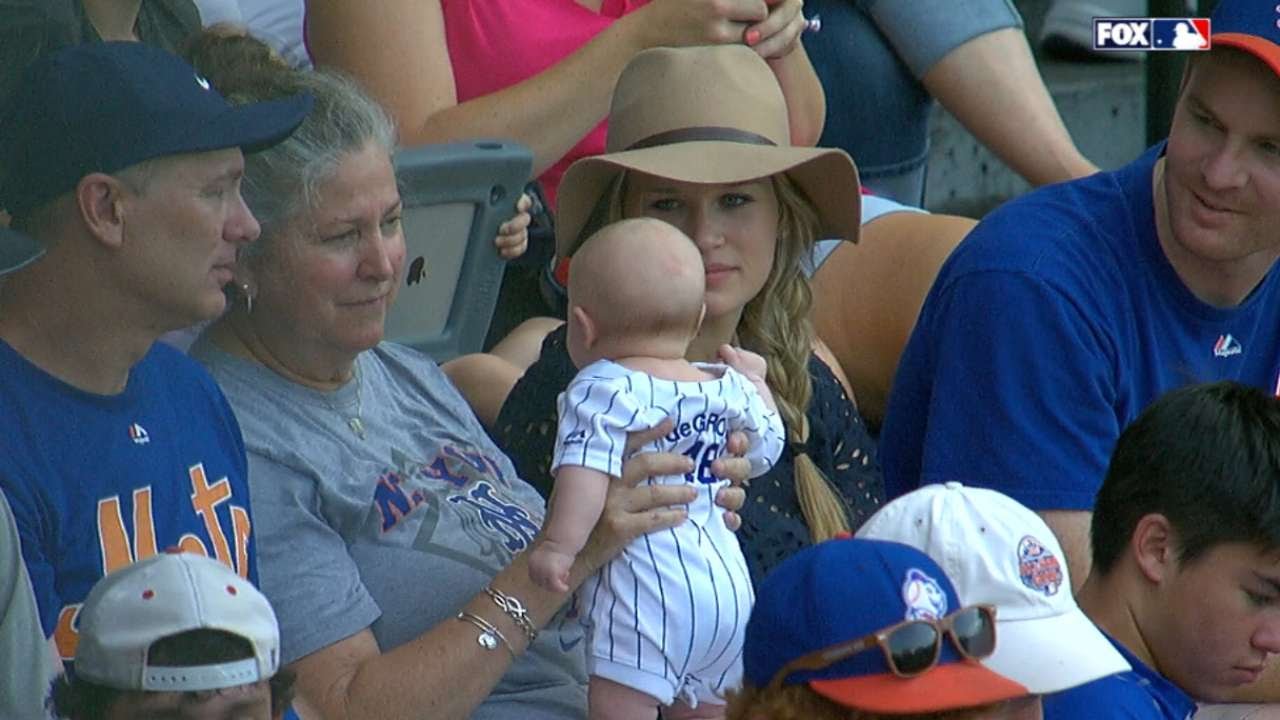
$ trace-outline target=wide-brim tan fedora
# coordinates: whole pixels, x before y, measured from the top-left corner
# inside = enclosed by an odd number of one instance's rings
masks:
[[[770,67],[753,51],[742,44],[677,48],[655,48],[638,53],[621,74],[613,95],[605,154],[578,160],[567,169],[560,183],[556,230],[558,254],[566,258],[577,248],[596,207],[618,173],[629,170],[680,181],[712,184],[744,182],[785,172],[812,202],[821,222],[821,236],[857,242],[861,207],[857,170],[852,159],[843,150],[792,146],[785,98]]]

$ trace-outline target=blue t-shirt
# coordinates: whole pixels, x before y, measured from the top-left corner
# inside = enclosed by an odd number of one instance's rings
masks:
[[[1036,510],[1091,510],[1119,433],[1161,394],[1186,384],[1230,379],[1275,392],[1280,364],[1280,280],[1274,267],[1244,303],[1225,310],[1199,301],[1177,276],[1155,237],[1152,170],[1164,147],[1161,143],[1122,169],[1043,188],[1004,205],[985,219],[962,242],[941,269],[900,362],[879,445],[890,499],[924,484],[951,480],[998,489]]]
[[[1104,677],[1065,691],[1043,696],[1043,720],[1078,720],[1085,717],[1094,720],[1188,720],[1196,710],[1196,703],[1184,691],[1129,652],[1124,646],[1108,635],[1108,639],[1131,665],[1132,670]]]
[[[0,456],[0,487],[12,505],[45,634],[56,636],[61,655],[72,660],[78,638],[76,616],[91,587],[105,573],[173,546],[219,559],[256,584],[256,559],[251,534],[245,452],[238,424],[217,385],[197,363],[160,342],[132,369],[124,392],[108,397],[81,391],[47,374],[0,340],[0,433],[5,447]]]

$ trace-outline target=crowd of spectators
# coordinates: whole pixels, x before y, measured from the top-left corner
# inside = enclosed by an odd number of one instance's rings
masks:
[[[1280,239],[1280,8],[1254,0],[1221,0],[1212,15],[1211,49],[1189,57],[1168,136],[1125,167],[1101,172],[1076,149],[1039,77],[1016,10],[1002,0],[955,3],[797,0],[306,0],[1,0],[0,13],[0,553],[0,717],[47,718],[464,718],[1003,719],[1280,717],[1280,554]],[[486,137],[507,138],[530,148],[538,190],[514,199],[491,248],[537,281],[504,289],[503,304],[523,322],[485,352],[438,362],[383,335],[406,270],[404,206],[392,159],[401,146]],[[924,118],[935,97],[1037,189],[973,220],[923,212]],[[188,351],[161,340],[184,329],[198,336]]]

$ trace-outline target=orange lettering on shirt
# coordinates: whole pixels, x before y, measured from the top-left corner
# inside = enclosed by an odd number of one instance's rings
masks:
[[[68,661],[74,660],[75,654],[78,647],[78,614],[83,604],[78,603],[65,606],[60,612],[54,634],[54,638],[58,653],[63,660]]]
[[[202,463],[189,468],[192,491],[191,500],[196,513],[203,519],[206,530],[213,545],[215,558],[229,567],[234,567],[229,544],[217,517],[217,506],[230,498],[232,493],[229,480],[225,477],[212,484],[208,483]]]
[[[236,553],[236,564],[235,569],[241,577],[247,579],[249,571],[248,545],[251,534],[251,523],[248,513],[244,508],[233,505],[231,511]]]
[[[98,533],[100,544],[103,574],[122,568],[136,561],[156,554],[156,541],[154,520],[152,512],[150,487],[134,489],[132,501],[134,538],[132,544],[124,526],[118,494],[98,501]]]
[[[190,553],[210,557],[207,549],[202,540],[194,534],[187,533],[180,538],[177,544],[180,551],[186,553]]]
[[[113,496],[109,498],[100,499],[98,503],[98,531],[103,571],[104,575],[116,569],[126,566],[132,562],[132,554],[127,534],[124,527],[120,511],[119,496]]]
[[[133,495],[134,531],[134,562],[140,561],[157,554],[157,545],[151,499],[151,487],[135,489]]]

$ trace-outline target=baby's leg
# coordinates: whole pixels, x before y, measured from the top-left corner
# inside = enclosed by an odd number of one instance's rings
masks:
[[[589,720],[655,720],[658,715],[659,701],[648,694],[600,676],[592,675],[589,679]]]
[[[672,705],[663,708],[662,716],[663,720],[692,720],[711,719],[716,720],[725,718],[726,705],[722,704],[699,702],[696,708],[690,706],[682,700],[677,699]]]

